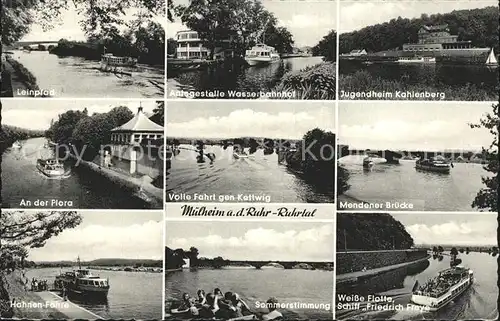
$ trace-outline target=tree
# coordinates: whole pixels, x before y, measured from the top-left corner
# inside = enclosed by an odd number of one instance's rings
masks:
[[[28,248],[39,248],[44,246],[47,240],[67,229],[77,227],[81,222],[81,215],[74,211],[52,211],[36,212],[14,211],[3,211],[0,217],[0,233],[2,241],[2,245],[0,249],[0,255],[1,259],[0,270],[11,269],[24,266],[24,262],[28,255]],[[14,262],[19,261],[19,266]]]
[[[113,108],[109,113],[94,114],[90,117],[82,118],[77,124],[72,132],[71,139],[79,149],[85,148],[83,158],[86,160],[92,160],[99,152],[101,150],[102,146],[110,143],[111,130],[125,123],[133,118],[133,114],[128,107],[122,106]]]
[[[498,173],[499,169],[498,148],[499,133],[500,127],[499,108],[499,104],[497,104],[492,106],[492,113],[487,114],[481,119],[479,124],[470,124],[470,128],[483,128],[488,130],[493,137],[492,143],[487,148],[483,147],[482,152],[487,163],[483,168],[488,172],[493,174],[488,177],[482,177],[482,182],[485,186],[478,192],[472,204],[472,207],[493,212],[498,212]]]
[[[155,109],[153,111],[153,116],[149,119],[156,123],[162,126],[164,126],[165,114],[165,102],[163,101],[158,101],[157,100]]]
[[[354,213],[339,213],[337,216],[337,251],[343,251],[346,247],[346,243],[348,249],[355,250],[392,250],[395,243],[397,249],[410,249],[414,244],[414,240],[406,230],[403,224],[390,215],[382,213],[374,213],[369,215]],[[379,231],[376,233],[372,233],[373,230]]]
[[[155,16],[160,16],[164,15],[165,9],[165,0],[123,0],[119,1],[113,0],[75,0],[71,1],[63,0],[29,0],[27,1],[9,1],[3,2],[1,13],[2,37],[2,44],[9,45],[19,40],[28,33],[32,24],[36,23],[42,26],[44,30],[49,30],[54,27],[54,24],[60,16],[62,12],[70,8],[70,5],[74,5],[83,17],[80,23],[80,25],[88,37],[96,34],[105,34],[115,26],[119,24],[123,25],[125,22],[123,18],[126,14],[126,10],[132,8],[139,8],[140,13],[135,15],[143,19],[149,19]]]
[[[325,36],[324,36],[322,40],[312,48],[312,52],[314,56],[323,56],[326,61],[336,61],[336,47],[337,49],[336,42],[337,36],[336,31],[332,30]]]
[[[452,247],[450,251],[450,255],[455,256],[459,255],[458,254],[457,248],[456,247]]]
[[[277,27],[274,25],[270,25],[266,30],[264,39],[266,44],[275,48],[277,52],[281,54],[286,53],[291,53],[293,49],[294,40],[293,39],[293,35],[284,27]]]
[[[72,136],[73,130],[80,120],[84,118],[88,117],[88,113],[86,109],[83,111],[75,111],[71,110],[59,115],[58,120],[54,122],[46,133],[46,137],[58,144],[66,144],[70,142]]]
[[[460,253],[464,253],[465,249],[464,251],[464,248],[460,248],[459,251]]]
[[[167,54],[170,55],[175,55],[177,51],[177,42],[176,40],[172,38],[168,38],[167,41]]]
[[[440,253],[444,252],[444,248],[442,246],[438,246],[438,252]]]
[[[438,251],[437,247],[435,246],[433,246],[432,251],[433,253],[437,253]]]

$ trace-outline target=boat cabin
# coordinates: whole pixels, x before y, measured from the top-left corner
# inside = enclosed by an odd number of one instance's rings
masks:
[[[246,52],[245,56],[248,57],[271,57],[271,54],[277,54],[277,53],[274,47],[268,46],[264,44],[257,44],[257,45],[253,47],[249,50],[246,50]]]

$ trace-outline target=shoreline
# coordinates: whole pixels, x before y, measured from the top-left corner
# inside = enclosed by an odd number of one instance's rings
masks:
[[[27,319],[67,319],[71,317],[58,310],[52,307],[40,308],[40,305],[45,305],[47,301],[45,300],[35,292],[27,291],[27,284],[26,287],[22,284],[23,277],[16,271],[4,276],[5,285],[2,281],[2,284],[9,297],[10,298],[2,298],[2,301],[7,301],[12,310],[13,314],[12,318]],[[12,307],[10,303],[14,300],[18,303],[22,302],[26,303],[30,303],[35,306],[32,308],[26,308]],[[27,277],[25,281],[28,281]]]
[[[336,275],[336,283],[340,284],[348,282],[358,282],[359,278],[371,277],[393,270],[428,260],[432,256],[428,254],[425,258],[421,258],[410,262],[406,262],[385,266],[364,271],[359,271],[347,273],[340,274]]]
[[[78,159],[73,154],[69,154],[71,158],[79,162],[77,166],[82,165],[86,168],[108,179],[112,182],[125,187],[130,188],[135,191],[134,196],[139,198],[151,206],[152,209],[163,207],[163,190],[151,184],[152,178],[149,182],[145,179],[150,178],[145,175],[140,178],[135,178],[119,172],[105,168],[94,163]]]

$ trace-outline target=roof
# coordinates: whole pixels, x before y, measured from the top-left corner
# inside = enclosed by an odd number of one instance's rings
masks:
[[[444,24],[442,25],[433,25],[435,26],[429,25],[431,26],[427,25],[422,26],[422,28],[426,29],[428,31],[446,31],[448,28],[448,24]]]
[[[111,130],[115,132],[119,131],[131,132],[129,131],[137,132],[164,132],[164,127],[160,126],[149,119],[143,111],[142,107],[139,107],[137,114],[128,122]]]

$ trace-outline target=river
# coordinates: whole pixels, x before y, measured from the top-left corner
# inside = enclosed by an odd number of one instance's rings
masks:
[[[473,209],[471,205],[478,191],[485,186],[481,183],[481,177],[488,174],[481,164],[463,163],[455,163],[449,174],[444,174],[415,170],[415,161],[400,160],[400,165],[389,164],[384,162],[380,163],[380,159],[374,159],[375,164],[369,172],[362,168],[362,160],[365,156],[348,156],[340,159],[339,163],[350,173],[348,183],[352,187],[344,194],[359,200],[371,203],[400,202],[411,202],[414,206],[413,210],[440,211],[472,211]]]
[[[205,153],[214,153],[216,157],[214,162],[197,163],[196,158],[197,153],[191,150],[181,149],[180,154],[171,158],[171,168],[167,168],[166,180],[167,194],[177,194],[184,193],[192,195],[196,193],[213,193],[217,195],[236,195],[241,193],[246,195],[250,194],[270,198],[270,202],[277,203],[332,203],[334,199],[333,190],[323,189],[308,183],[303,179],[283,165],[278,164],[278,157],[276,153],[265,155],[262,149],[258,149],[252,157],[237,159],[233,158],[233,149],[231,145],[225,150],[219,146],[206,146]],[[180,148],[191,148],[196,148],[189,145],[181,145]],[[167,195],[167,201],[171,199]],[[219,201],[216,199],[208,201]]]
[[[425,84],[434,88],[438,91],[443,88],[450,87],[456,90],[461,90],[468,86],[473,85],[478,89],[487,92],[490,96],[494,96],[498,97],[498,69],[493,68],[482,65],[461,65],[435,64],[409,64],[387,63],[375,63],[367,65],[357,62],[342,60],[339,66],[339,73],[342,75],[348,75],[360,70],[364,70],[370,73],[372,76],[403,83],[407,85],[414,84]],[[362,88],[368,90],[371,88]]]
[[[20,142],[23,148],[19,149],[8,148],[2,155],[2,170],[1,174],[2,182],[2,208],[18,208],[22,207],[33,208],[55,208],[59,207],[68,208],[97,209],[139,209],[148,208],[147,204],[138,197],[133,196],[133,191],[128,191],[120,188],[93,172],[82,167],[73,167],[71,163],[65,161],[65,167],[69,173],[63,177],[55,179],[49,179],[38,171],[36,167],[37,159],[51,158],[54,154],[51,148],[44,148],[45,138],[35,138]],[[67,204],[63,206],[53,206],[52,200],[71,201],[71,205]],[[38,206],[33,203],[37,200],[42,200],[50,202],[45,206]],[[21,200],[31,201],[30,205],[21,206]]]
[[[55,90],[54,97],[103,98],[119,97],[126,98],[164,98],[163,90],[152,84],[151,81],[158,83],[163,87],[165,81],[164,76],[165,72],[164,67],[155,67],[139,64],[134,68],[128,68],[126,72],[132,72],[133,76],[117,75],[99,71],[100,62],[86,59],[81,57],[59,57],[46,51],[34,51],[30,53],[22,51],[14,51],[13,58],[22,64],[36,77],[38,85],[42,90]]]
[[[162,316],[162,273],[131,272],[119,271],[100,271],[94,270],[93,273],[105,278],[109,278],[110,286],[107,299],[99,302],[90,302],[82,298],[70,297],[71,301],[88,310],[106,319],[125,319],[160,320]],[[49,286],[52,286],[56,276],[61,273],[60,268],[43,268],[27,270],[26,277],[30,279],[35,278],[48,280]],[[71,270],[64,268],[62,271]]]
[[[213,292],[214,288],[220,288],[224,293],[228,291],[235,292],[247,303],[252,311],[261,312],[268,312],[265,310],[256,308],[256,302],[266,302],[268,298],[275,297],[279,303],[318,304],[331,309],[333,300],[333,272],[316,270],[312,271],[296,269],[287,270],[278,268],[262,269],[258,270],[254,268],[230,268],[214,270],[206,269],[180,271],[167,274],[165,278],[165,305],[166,313],[170,312],[170,306],[181,298],[184,292],[196,297],[197,289],[203,289],[207,293]],[[286,319],[332,319],[332,310],[295,308],[297,309],[279,309]]]
[[[462,260],[461,265],[472,269],[474,273],[474,282],[471,288],[467,289],[464,293],[444,308],[436,312],[421,312],[412,310],[355,312],[342,315],[337,311],[337,318],[354,319],[382,319],[405,320],[468,320],[481,319],[492,320],[498,317],[497,301],[499,292],[497,285],[497,258],[487,253],[470,252],[469,254],[460,253],[458,257]],[[429,259],[430,264],[426,265],[419,269],[401,268],[364,280],[363,285],[346,288],[337,285],[337,298],[342,294],[360,294],[365,295],[372,294],[393,297],[395,304],[401,304],[405,306],[410,302],[412,289],[416,281],[423,285],[428,279],[436,276],[439,271],[450,267],[450,255],[444,255],[441,259]]]
[[[167,77],[176,81],[181,84],[181,89],[196,91],[217,91],[226,92],[232,90],[242,92],[268,92],[272,90],[287,71],[298,71],[310,66],[314,66],[324,61],[322,57],[298,57],[296,58],[284,58],[282,62],[263,66],[258,66],[237,68],[232,66],[222,66],[184,72],[168,72]],[[172,96],[169,90],[167,97]],[[230,98],[226,96],[223,98]]]

